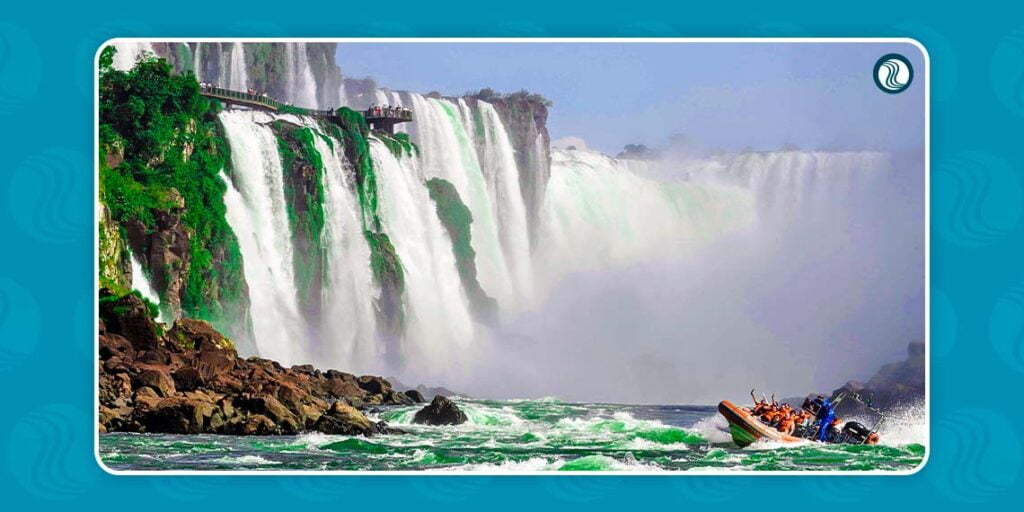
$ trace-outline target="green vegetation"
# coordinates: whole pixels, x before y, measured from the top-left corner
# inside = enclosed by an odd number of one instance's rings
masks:
[[[517,102],[522,101],[533,103],[537,103],[549,108],[553,106],[553,102],[541,95],[536,93],[531,93],[525,89],[520,90],[512,93],[499,93],[490,88],[484,88],[476,91],[467,92],[464,96],[473,98],[488,102],[503,101]]]
[[[346,107],[342,107],[337,110],[333,123],[325,124],[330,134],[342,142],[347,159],[355,166],[357,196],[359,201],[362,217],[363,233],[371,252],[371,265],[376,282],[381,288],[381,295],[378,300],[378,312],[382,315],[387,330],[393,334],[400,333],[404,328],[404,311],[401,299],[404,289],[404,271],[400,260],[389,238],[383,231],[379,215],[376,176],[368,140],[370,131],[363,115]]]
[[[493,320],[497,313],[497,302],[486,294],[479,283],[475,261],[475,252],[472,246],[471,233],[472,213],[465,205],[453,184],[441,178],[432,178],[426,182],[430,197],[435,203],[435,209],[452,242],[452,247],[461,281],[469,299],[474,312],[481,320]]]
[[[276,85],[285,83],[287,75],[287,56],[284,43],[245,43],[246,67],[250,85],[259,91],[266,91],[275,97],[283,97],[283,92]]]
[[[383,143],[396,158],[402,158],[404,155],[410,157],[419,155],[419,149],[417,145],[411,142],[407,133],[398,133],[393,136],[389,136],[382,133],[375,133],[374,136]]]
[[[278,147],[284,172],[284,189],[294,248],[293,254],[296,282],[300,298],[308,305],[318,303],[326,266],[326,260],[323,243],[325,193],[323,184],[324,168],[322,156],[316,148],[314,137],[318,136],[312,129],[282,122],[276,122],[273,127],[278,140]]]
[[[159,309],[157,305],[147,299],[138,290],[129,290],[123,289],[109,288],[111,295],[101,295],[99,299],[100,304],[117,302],[128,295],[133,295],[141,301],[146,307],[147,315],[151,318],[156,319],[159,315]],[[129,311],[130,306],[126,305],[119,305],[114,307],[113,311],[116,316],[125,316]]]
[[[176,74],[165,60],[153,58],[140,62],[130,71],[114,70],[111,65],[115,49],[107,46],[100,55],[99,115],[100,153],[100,200],[109,208],[111,222],[123,227],[133,222],[141,223],[149,236],[160,236],[157,218],[180,216],[189,242],[189,256],[182,261],[188,268],[168,268],[159,270],[184,274],[184,291],[180,298],[183,312],[188,316],[207,319],[216,324],[237,321],[240,316],[224,310],[243,307],[246,301],[241,256],[236,237],[225,220],[226,208],[223,199],[226,186],[219,176],[220,171],[230,166],[230,155],[216,116],[218,106],[200,95],[197,81],[192,73]]]

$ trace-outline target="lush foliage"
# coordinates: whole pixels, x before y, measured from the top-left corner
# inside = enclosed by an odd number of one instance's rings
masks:
[[[484,88],[479,90],[467,92],[464,96],[490,102],[502,100],[507,101],[524,101],[539,104],[549,108],[553,106],[553,102],[541,95],[536,93],[531,93],[525,89],[510,93],[503,93],[497,92],[490,88]]]
[[[293,254],[297,288],[305,303],[312,297],[319,297],[319,285],[326,270],[324,250],[322,242],[324,223],[324,202],[325,194],[323,184],[324,167],[322,157],[315,146],[316,133],[311,129],[277,121],[274,126],[283,168],[285,172],[284,186],[285,197],[295,250]]]
[[[406,155],[410,157],[419,155],[419,149],[415,143],[411,142],[407,133],[400,132],[391,136],[381,133],[375,133],[373,136],[382,142],[396,158],[401,158]]]
[[[187,315],[217,322],[224,318],[224,307],[242,302],[245,287],[241,269],[241,256],[236,239],[225,219],[226,208],[223,199],[226,186],[218,174],[230,165],[228,147],[219,130],[216,105],[200,95],[198,84],[193,74],[176,74],[164,59],[151,59],[140,62],[130,71],[114,70],[110,65],[115,50],[109,46],[100,55],[99,116],[100,130],[100,198],[109,209],[112,221],[122,226],[136,220],[151,232],[157,228],[156,217],[160,211],[179,210],[189,241],[188,269],[174,269],[186,272],[182,308]]]
[[[401,331],[404,327],[404,313],[401,297],[404,292],[404,271],[400,260],[388,236],[383,232],[378,209],[378,200],[375,169],[369,147],[370,131],[363,115],[346,107],[337,109],[334,123],[326,125],[332,135],[342,142],[348,160],[353,163],[356,173],[356,187],[362,215],[363,233],[371,252],[371,263],[374,277],[382,292],[378,302],[378,311],[382,313],[386,324],[390,324],[390,331]]]

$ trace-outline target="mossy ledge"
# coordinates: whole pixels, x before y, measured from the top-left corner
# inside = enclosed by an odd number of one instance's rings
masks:
[[[314,137],[318,136],[312,129],[277,120],[271,127],[277,138],[284,176],[284,191],[294,250],[293,257],[296,285],[301,306],[308,314],[319,316],[322,309],[322,294],[327,267],[323,243],[324,220],[324,167],[322,156],[315,146]]]
[[[153,285],[173,314],[205,319],[234,336],[247,334],[248,292],[243,275],[241,254],[236,237],[225,219],[226,207],[223,198],[227,186],[219,176],[221,170],[230,171],[230,153],[217,118],[218,106],[200,95],[197,81],[192,73],[176,74],[166,60],[154,58],[142,61],[129,71],[115,70],[111,65],[116,48],[109,46],[101,52],[99,80],[99,199],[109,213],[102,226],[107,247],[112,249],[126,242],[149,270]],[[101,280],[107,285],[126,285],[110,279],[109,270],[101,267]],[[125,250],[120,250],[120,255],[106,263],[123,265]]]
[[[375,280],[381,291],[375,303],[381,333],[385,338],[388,357],[397,357],[399,345],[405,329],[404,293],[405,287],[405,276],[401,261],[389,237],[384,231],[379,215],[378,205],[377,178],[369,145],[370,130],[361,114],[346,107],[338,108],[334,121],[323,123],[328,134],[341,142],[347,159],[354,167],[357,197],[360,205],[363,233],[371,252],[371,266]]]
[[[479,282],[475,262],[475,252],[472,246],[471,233],[472,213],[465,205],[453,184],[441,178],[432,178],[426,182],[430,197],[434,201],[437,214],[451,241],[458,272],[464,289],[469,299],[474,315],[483,322],[490,323],[496,320],[498,311],[497,301],[486,294]]]

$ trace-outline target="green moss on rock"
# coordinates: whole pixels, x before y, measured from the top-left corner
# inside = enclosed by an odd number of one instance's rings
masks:
[[[432,178],[426,182],[430,197],[435,203],[436,212],[452,243],[452,248],[456,261],[457,269],[464,289],[470,301],[474,314],[483,321],[494,321],[497,314],[497,302],[484,291],[479,282],[475,262],[475,252],[472,246],[471,232],[472,212],[466,207],[453,184],[441,178]]]
[[[237,240],[225,218],[226,208],[223,197],[227,187],[218,174],[231,165],[228,147],[216,117],[217,107],[199,94],[198,83],[192,73],[176,74],[167,60],[154,58],[140,62],[130,71],[119,71],[109,66],[115,49],[107,46],[101,54],[99,94],[100,172],[100,200],[109,210],[111,223],[121,226],[140,223],[146,236],[159,236],[157,218],[167,218],[172,210],[179,210],[188,241],[188,256],[181,261],[179,268],[157,268],[150,271],[171,273],[170,279],[179,281],[181,310],[185,315],[207,319],[228,330],[238,327],[239,319],[245,318],[248,305],[247,291],[243,276],[241,255]],[[158,292],[163,296],[169,287],[165,284]],[[118,152],[114,159],[109,153],[113,148]]]

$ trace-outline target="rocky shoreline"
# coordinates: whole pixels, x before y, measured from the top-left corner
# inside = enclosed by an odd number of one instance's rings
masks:
[[[418,392],[399,392],[384,377],[359,376],[336,370],[319,370],[310,365],[299,365],[287,368],[274,361],[256,357],[240,358],[231,341],[205,321],[185,318],[177,321],[167,330],[154,320],[150,305],[133,292],[120,297],[103,288],[100,292],[99,345],[99,432],[131,432],[187,434],[284,435],[315,431],[331,434],[360,435],[400,432],[381,422],[371,421],[362,411],[368,407],[380,405],[411,405],[424,400]]]

